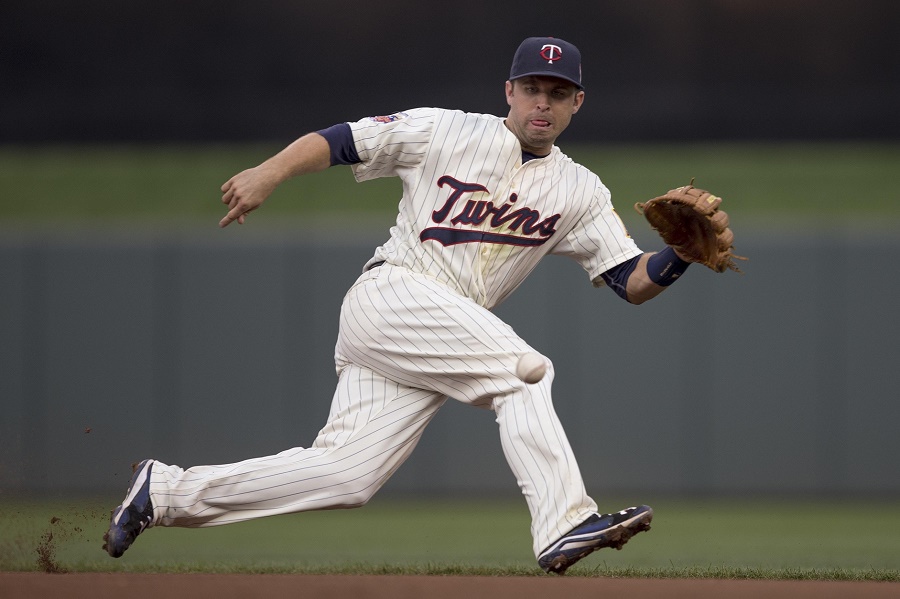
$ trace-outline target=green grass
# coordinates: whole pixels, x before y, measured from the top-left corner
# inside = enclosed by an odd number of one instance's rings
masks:
[[[566,153],[598,173],[612,191],[615,204],[629,226],[640,218],[630,209],[634,202],[647,199],[696,177],[696,184],[724,195],[728,212],[734,216],[773,217],[806,220],[878,217],[896,221],[900,215],[900,143],[762,144],[708,144],[682,145],[611,145],[583,146],[562,144]],[[0,222],[37,223],[107,223],[126,224],[206,222],[214,226],[222,214],[220,186],[236,172],[255,165],[280,149],[274,144],[219,146],[0,146]],[[264,210],[253,216],[254,222],[266,223],[350,215],[363,220],[372,215],[393,215],[401,190],[397,178],[356,184],[348,168],[339,167],[288,182],[273,195]]]
[[[108,507],[117,500],[58,503],[0,503],[0,571],[29,571],[53,569],[80,572],[206,572],[479,575],[541,575],[532,557],[527,513],[522,502],[474,502],[376,501],[360,510],[297,514],[208,529],[151,529],[119,560],[110,559],[101,549],[101,539],[108,522]],[[656,499],[653,530],[632,540],[622,551],[604,550],[594,554],[569,571],[570,575],[597,576],[900,581],[900,506],[897,502],[699,501]]]

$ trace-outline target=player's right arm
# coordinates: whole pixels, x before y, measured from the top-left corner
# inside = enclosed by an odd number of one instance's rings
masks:
[[[228,214],[219,222],[219,227],[225,227],[235,220],[240,224],[244,223],[247,214],[260,206],[281,183],[293,177],[308,173],[326,170],[331,164],[331,153],[328,141],[320,133],[309,133],[292,143],[283,150],[256,167],[242,171],[227,181],[220,189],[223,193],[222,202],[228,206]]]

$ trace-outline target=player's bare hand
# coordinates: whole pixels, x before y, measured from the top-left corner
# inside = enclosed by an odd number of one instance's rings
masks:
[[[260,166],[240,172],[222,185],[221,190],[223,192],[222,201],[228,208],[228,212],[218,225],[223,228],[235,221],[243,225],[248,214],[259,207],[271,194],[278,185],[280,180],[271,169],[261,165]]]

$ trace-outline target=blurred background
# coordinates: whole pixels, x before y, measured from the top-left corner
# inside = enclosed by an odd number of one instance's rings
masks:
[[[897,75],[899,5],[888,0],[835,3],[807,0],[636,0],[628,2],[575,0],[561,4],[460,0],[451,6],[436,2],[348,2],[202,0],[141,2],[10,0],[3,3],[0,31],[3,46],[0,128],[3,142],[116,141],[131,142],[292,140],[296,135],[337,122],[424,105],[441,105],[479,112],[503,112],[506,108],[502,90],[513,52],[524,36],[551,35],[571,40],[582,49],[588,103],[568,141],[606,141],[720,139],[895,139],[900,133],[900,79]]]
[[[253,166],[301,134],[339,122],[426,105],[505,115],[504,84],[513,52],[523,37],[552,34],[581,48],[587,103],[558,144],[601,176],[639,245],[653,251],[661,244],[629,206],[689,180],[726,196],[745,273],[716,275],[696,267],[661,299],[637,308],[591,286],[577,265],[551,257],[498,312],[556,365],[555,401],[593,495],[641,493],[637,500],[651,502],[654,494],[897,497],[900,492],[900,363],[896,260],[900,244],[900,4],[889,0],[677,0],[435,3],[190,0],[142,2],[6,0],[0,9],[0,494],[121,491],[133,462],[148,456],[185,466],[236,461],[310,443],[326,417],[335,381],[332,357],[341,297],[392,224],[400,186],[393,181],[356,185],[345,168],[288,184],[243,226],[219,231],[219,186],[238,170]],[[430,426],[414,455],[382,491],[388,495],[517,496],[518,488],[503,459],[492,414],[450,402]]]

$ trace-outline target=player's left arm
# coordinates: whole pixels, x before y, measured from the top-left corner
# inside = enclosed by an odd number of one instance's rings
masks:
[[[608,286],[616,292],[620,297],[633,304],[641,304],[657,296],[678,279],[691,263],[682,259],[672,248],[667,246],[663,251],[652,253],[643,253],[605,272],[601,276]]]

